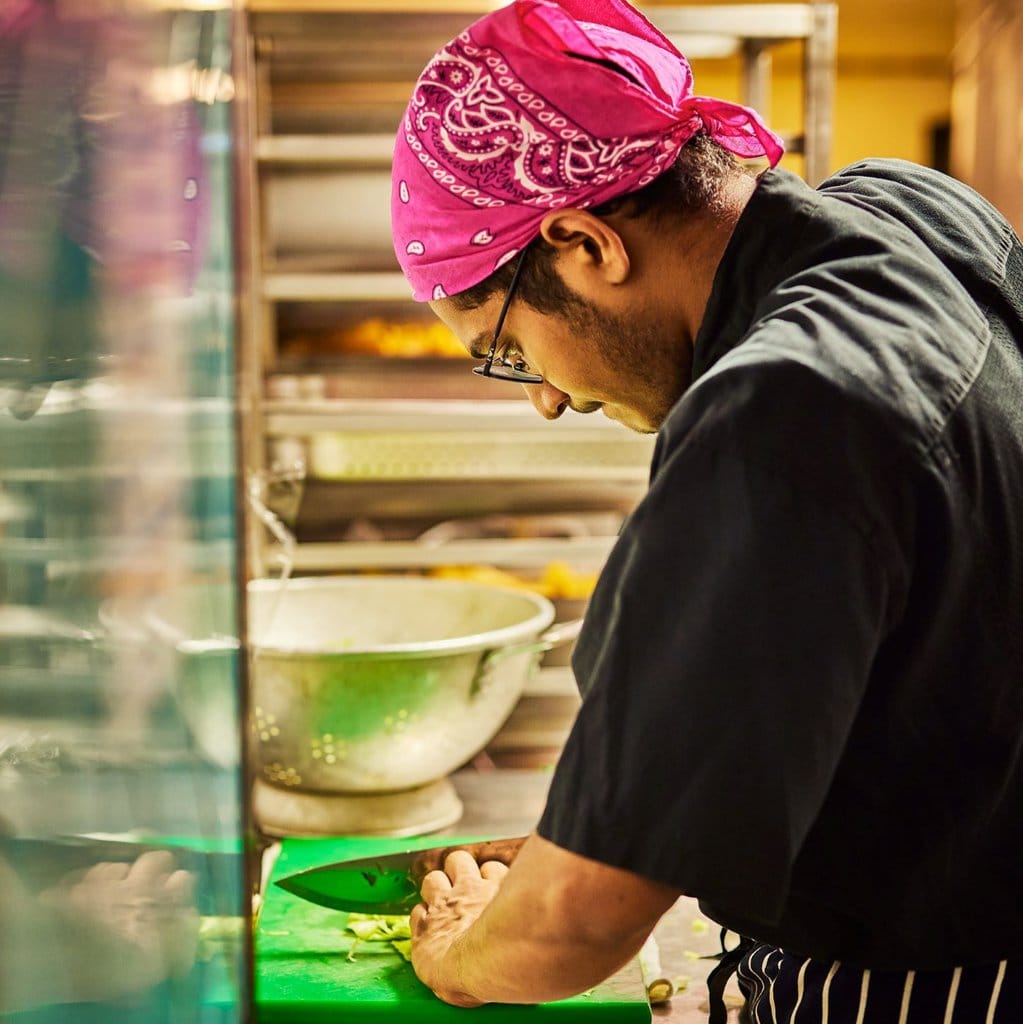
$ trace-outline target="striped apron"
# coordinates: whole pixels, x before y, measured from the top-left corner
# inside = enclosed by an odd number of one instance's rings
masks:
[[[874,971],[804,958],[763,943],[746,946],[736,968],[736,978],[746,1001],[744,1021],[754,1024],[1023,1024],[1023,961],[1015,960],[936,971]]]

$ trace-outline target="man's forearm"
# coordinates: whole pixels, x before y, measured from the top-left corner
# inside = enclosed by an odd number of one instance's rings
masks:
[[[587,908],[579,908],[571,920],[522,914],[499,897],[495,901],[463,936],[453,944],[449,952],[452,987],[469,997],[468,1003],[498,1002],[528,1004],[558,1000],[590,989],[613,974],[638,952],[648,931],[629,936],[599,937],[580,925]]]

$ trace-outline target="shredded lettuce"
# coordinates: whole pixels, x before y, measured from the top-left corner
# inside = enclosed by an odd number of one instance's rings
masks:
[[[407,961],[411,963],[411,939],[396,939],[391,942],[392,947]]]
[[[346,957],[350,961],[354,961],[355,950],[361,942],[386,941],[407,961],[411,961],[411,937],[409,917],[405,915],[378,915],[355,913],[349,913],[345,929],[356,937]]]

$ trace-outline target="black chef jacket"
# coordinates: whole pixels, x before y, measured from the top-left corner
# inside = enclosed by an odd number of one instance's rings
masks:
[[[648,493],[625,524],[595,590],[573,660],[583,703],[554,775],[539,833],[565,849],[672,885],[699,898],[706,913],[734,930],[805,956],[876,968],[933,969],[1023,956],[1023,253],[1009,225],[973,191],[935,172],[900,161],[868,161],[846,168],[814,190],[786,171],[763,174],[720,263],[695,348],[694,380],[659,431]]]

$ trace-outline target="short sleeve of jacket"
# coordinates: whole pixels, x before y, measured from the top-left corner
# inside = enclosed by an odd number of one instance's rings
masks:
[[[845,410],[805,372],[770,372],[749,386],[755,402],[709,383],[710,402],[684,428],[661,431],[650,490],[623,528],[594,593],[572,663],[584,701],[556,768],[539,832],[564,849],[671,884],[717,908],[738,910],[747,919],[775,922],[784,908],[791,868],[824,800],[863,695],[891,601],[892,555],[872,510],[874,495],[854,493],[864,479],[881,489],[886,475],[868,463],[877,444],[856,436],[861,410]],[[778,401],[795,403],[779,413]]]

